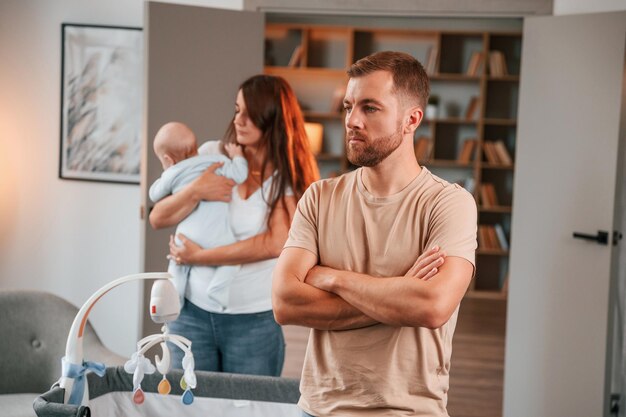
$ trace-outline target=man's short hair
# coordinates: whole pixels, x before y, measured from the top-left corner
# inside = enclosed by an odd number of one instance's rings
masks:
[[[421,63],[411,55],[402,52],[386,51],[382,51],[370,55],[360,59],[351,66],[347,72],[350,78],[354,78],[367,75],[379,70],[388,71],[392,74],[394,84],[393,89],[394,93],[398,93],[412,105],[418,105],[425,109],[428,99],[430,91],[429,79]]]

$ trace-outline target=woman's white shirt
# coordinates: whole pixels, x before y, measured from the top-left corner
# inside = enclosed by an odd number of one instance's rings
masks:
[[[271,287],[273,270],[277,262],[277,258],[240,265],[231,283],[230,296],[227,309],[223,311],[212,309],[206,301],[206,292],[210,280],[190,279],[186,291],[186,298],[199,307],[207,311],[231,314],[241,314],[262,312],[272,310],[271,299]],[[267,231],[267,225],[269,206],[267,202],[271,188],[273,176],[264,181],[263,185],[246,199],[240,197],[237,187],[233,188],[232,198],[229,204],[230,214],[230,224],[237,241],[244,240]],[[199,148],[199,154],[208,154],[219,153],[219,141],[208,141]],[[285,195],[293,195],[292,191],[288,189]]]

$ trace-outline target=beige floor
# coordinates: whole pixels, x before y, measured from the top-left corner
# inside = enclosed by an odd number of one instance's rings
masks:
[[[462,302],[456,331],[454,336],[448,409],[450,415],[456,417],[501,417],[502,413],[503,372],[506,301],[467,299]],[[309,329],[296,326],[285,326],[284,330],[287,347],[283,376],[298,378],[302,367]]]

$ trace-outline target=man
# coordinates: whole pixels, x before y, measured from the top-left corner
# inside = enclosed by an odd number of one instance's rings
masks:
[[[274,314],[279,323],[311,327],[301,382],[300,406],[309,416],[448,416],[446,409],[452,338],[460,302],[474,273],[477,211],[473,197],[459,186],[448,183],[418,165],[413,148],[413,135],[422,120],[429,93],[428,78],[421,64],[410,55],[394,52],[380,52],[359,60],[347,71],[350,77],[344,101],[347,157],[352,163],[363,167],[340,177],[314,183],[300,200],[287,241],[274,272],[273,295]],[[438,257],[436,274],[429,279],[420,279],[425,257],[427,263]],[[438,246],[446,254],[445,264],[437,254]]]

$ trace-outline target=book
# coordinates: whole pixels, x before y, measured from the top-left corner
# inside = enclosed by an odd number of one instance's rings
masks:
[[[490,200],[493,206],[499,206],[499,201],[496,194],[494,185],[490,183],[487,189],[487,190],[489,197]]]
[[[511,157],[506,147],[506,146],[502,140],[496,140],[493,144],[494,149],[501,164],[510,165],[512,165],[513,162]]]
[[[488,249],[487,245],[487,241],[486,230],[484,225],[479,225],[478,228],[477,238],[478,242],[478,247],[481,249]]]
[[[489,141],[485,141],[484,143],[483,141],[483,150],[485,157],[487,161],[488,162],[492,164],[500,164],[500,160],[496,151],[494,147],[493,142]]]
[[[499,73],[497,60],[493,51],[489,53],[488,59],[488,63],[489,73],[492,77],[501,76],[501,74]]]
[[[301,65],[302,57],[303,53],[303,49],[302,45],[298,45],[293,51],[289,61],[288,64],[289,67],[297,67]]]
[[[468,120],[472,120],[476,118],[478,114],[479,109],[480,101],[479,97],[475,96],[473,96],[470,100],[466,109],[465,115],[465,119]]]
[[[481,249],[486,250],[499,250],[500,248],[497,238],[494,226],[490,225],[478,225],[478,244]]]
[[[478,64],[479,54],[477,51],[473,52],[470,58],[466,71],[466,75],[476,75],[476,69]]]
[[[333,93],[330,108],[330,112],[334,112],[339,113],[343,112],[344,106],[343,101],[345,97],[346,89],[347,88],[343,85],[336,87]]]
[[[490,207],[494,205],[493,204],[491,200],[491,198],[487,190],[487,183],[482,183],[480,189],[480,199],[482,206],[486,207]]]
[[[481,202],[484,207],[491,207],[499,205],[494,185],[491,183],[486,182],[481,184],[480,191],[480,198]]]
[[[432,75],[436,73],[437,67],[437,62],[439,53],[439,49],[437,45],[433,45],[429,47],[427,54],[424,69],[428,75]]]
[[[496,233],[495,227],[493,225],[489,225],[488,227],[487,225],[487,233],[490,246],[491,249],[497,250],[501,250],[502,248],[499,243],[498,237]]]
[[[432,148],[432,142],[430,138],[426,136],[420,136],[416,141],[414,146],[415,150],[416,160],[424,162],[430,160]]]
[[[474,51],[471,56],[469,62],[468,67],[466,71],[466,75],[470,76],[474,76],[478,75],[482,72],[482,68],[484,57],[483,53],[478,51]]]
[[[507,239],[502,226],[499,223],[494,225],[494,228],[498,239],[499,245],[502,249],[507,250],[509,249],[509,247]]]
[[[503,76],[509,75],[508,69],[507,67],[505,55],[501,52],[496,50],[497,54],[495,55],[499,58],[497,58],[500,65],[500,71]]]
[[[491,51],[488,58],[489,64],[489,74],[495,77],[504,76],[508,75],[508,69],[507,71],[506,60],[504,54],[500,51]]]
[[[464,141],[463,146],[459,155],[456,162],[463,163],[469,163],[473,158],[474,150],[477,143],[477,139],[468,139]]]

